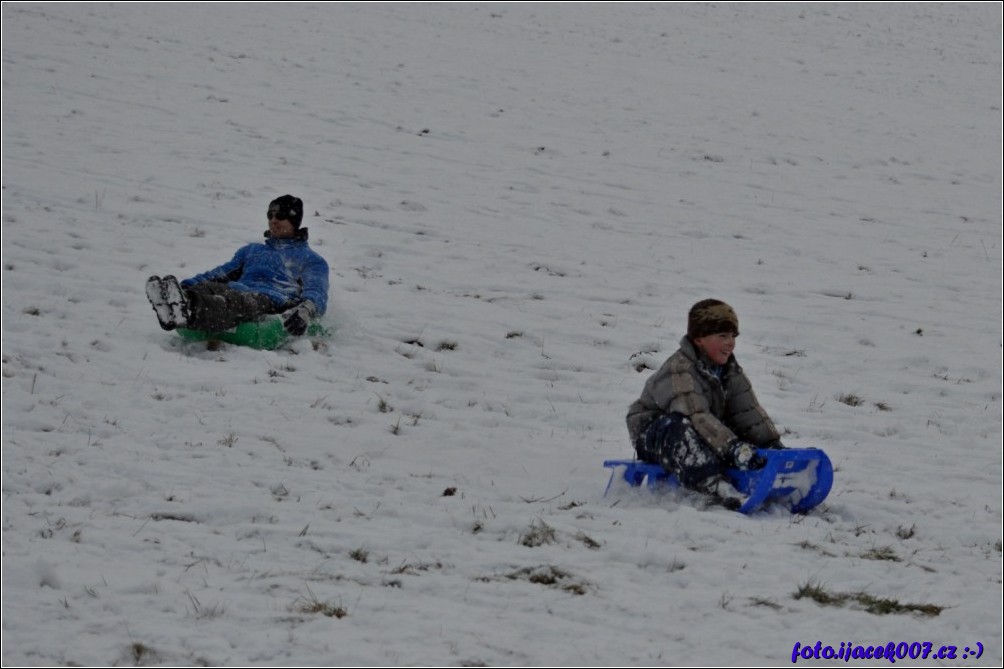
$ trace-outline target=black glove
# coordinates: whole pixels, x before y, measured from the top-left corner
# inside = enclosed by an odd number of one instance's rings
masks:
[[[763,449],[776,450],[782,450],[786,448],[779,438],[778,439],[763,444],[759,447]]]
[[[738,469],[743,470],[758,470],[763,468],[767,463],[766,458],[757,452],[756,447],[749,443],[736,439],[730,442],[728,453],[733,466]]]
[[[286,331],[292,335],[299,336],[305,334],[309,321],[313,317],[315,310],[313,303],[308,300],[283,313],[283,326]]]

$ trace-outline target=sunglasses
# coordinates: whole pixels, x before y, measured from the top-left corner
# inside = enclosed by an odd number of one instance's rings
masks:
[[[280,220],[291,220],[290,211],[285,207],[278,205],[273,205],[268,208],[267,213],[267,220],[271,220],[273,218]]]

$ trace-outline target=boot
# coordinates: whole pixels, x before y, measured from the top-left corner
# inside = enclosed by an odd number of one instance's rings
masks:
[[[152,276],[146,281],[146,294],[156,314],[162,329],[170,331],[178,327],[186,327],[189,320],[189,305],[187,297],[174,276],[169,275],[163,278]]]

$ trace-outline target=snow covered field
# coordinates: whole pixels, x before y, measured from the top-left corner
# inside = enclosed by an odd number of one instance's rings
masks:
[[[91,4],[3,3],[3,34],[3,665],[792,665],[845,663],[803,658],[795,646],[876,646],[902,642],[957,647],[955,659],[902,660],[897,665],[998,666],[1002,663],[1001,4]],[[751,517],[701,505],[684,493],[657,495],[616,486],[606,498],[603,459],[631,457],[623,416],[650,372],[675,350],[691,303],[716,296],[737,308],[742,334],[736,354],[789,445],[824,447],[838,470],[829,500],[804,518],[773,511]],[[272,352],[184,343],[159,328],[142,289],[149,274],[190,276],[227,260],[240,245],[261,238],[267,201],[286,192],[303,197],[313,247],[331,263],[330,338]],[[888,659],[854,659],[855,666],[886,666]]]

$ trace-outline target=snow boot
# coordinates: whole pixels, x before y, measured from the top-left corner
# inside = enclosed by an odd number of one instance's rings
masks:
[[[146,293],[163,330],[173,330],[179,327],[184,327],[188,324],[189,316],[189,305],[188,300],[176,277],[170,275],[163,278],[152,276],[146,281]]]
[[[726,480],[719,476],[714,476],[698,484],[694,489],[704,495],[706,501],[709,506],[721,506],[729,510],[738,511],[746,499]]]

